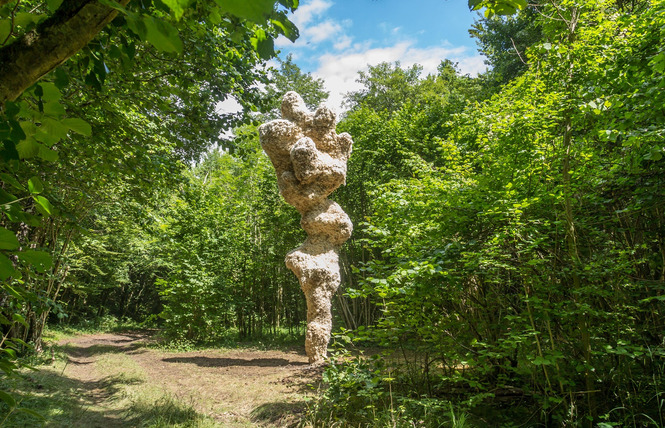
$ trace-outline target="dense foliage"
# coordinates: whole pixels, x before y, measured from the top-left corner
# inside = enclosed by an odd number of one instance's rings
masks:
[[[502,426],[520,421],[560,425],[589,424],[659,425],[663,422],[663,255],[663,111],[662,23],[665,4],[657,2],[629,5],[593,1],[550,3],[535,7],[543,41],[527,49],[528,69],[484,103],[436,113],[443,126],[434,130],[420,122],[432,106],[411,95],[398,109],[376,109],[371,90],[355,95],[364,98],[342,123],[356,136],[355,162],[366,162],[374,180],[363,181],[373,205],[366,212],[365,241],[375,257],[357,267],[361,285],[348,293],[375,302],[380,316],[371,329],[358,332],[356,338],[402,350],[406,366],[386,368],[347,366],[346,377],[336,375],[333,385],[348,388],[341,396],[333,387],[329,396],[337,405],[333,417],[349,418],[343,410],[379,406],[389,385],[406,399],[415,395],[461,402],[483,424],[499,420]],[[369,411],[353,411],[358,423],[373,416]],[[394,92],[417,91],[417,83]],[[361,373],[368,373],[373,382],[363,383]]]
[[[478,79],[460,75],[455,64],[443,58],[436,73],[424,77],[419,65],[375,64],[357,77],[363,88],[347,96],[347,111],[337,127],[355,138],[347,185],[332,195],[354,221],[355,231],[341,253],[343,285],[335,300],[336,351],[323,375],[326,387],[308,415],[316,425],[464,426],[663,426],[665,406],[665,330],[663,308],[665,289],[665,172],[663,168],[665,128],[665,1],[567,0],[528,4],[521,1],[469,1],[472,7],[489,7],[471,31],[492,68]],[[158,4],[128,6],[129,13],[113,22],[90,45],[6,106],[0,121],[2,168],[0,251],[2,351],[0,370],[14,372],[21,351],[39,345],[45,323],[80,323],[108,316],[161,328],[169,339],[203,342],[302,334],[306,308],[296,278],[284,267],[284,255],[304,239],[297,213],[278,196],[273,169],[259,146],[255,125],[276,116],[280,96],[288,90],[300,91],[311,108],[327,98],[322,81],[302,72],[289,56],[275,70],[265,70],[261,59],[272,52],[270,36],[293,30],[277,15],[233,17],[204,2],[178,12],[177,3]],[[255,113],[246,116],[220,115],[215,107],[230,95]],[[164,32],[133,29],[132,20],[168,22]],[[274,14],[298,2],[268,2]],[[19,16],[3,0],[0,19]],[[171,26],[179,30],[178,42],[168,37]],[[2,393],[3,406],[18,406]]]
[[[242,105],[256,109],[263,104],[255,83],[267,80],[262,60],[273,56],[272,39],[281,33],[295,40],[297,30],[285,15],[298,4],[290,1],[155,2],[35,1],[0,1],[0,176],[3,182],[0,191],[0,326],[0,368],[3,376],[13,374],[21,361],[16,357],[31,349],[41,351],[43,330],[49,315],[62,318],[76,315],[63,310],[70,300],[64,297],[77,293],[77,276],[86,275],[99,285],[95,293],[115,288],[124,281],[122,273],[99,270],[97,256],[119,262],[129,254],[111,249],[122,244],[124,236],[104,236],[94,243],[96,253],[79,251],[100,225],[110,232],[138,230],[145,221],[143,204],[156,204],[159,191],[178,184],[186,163],[197,160],[212,145],[221,143],[219,134],[237,124],[243,118],[217,114],[216,104],[233,95]],[[18,405],[11,396],[0,390],[0,400],[13,411]],[[128,301],[112,303],[125,308]]]
[[[245,338],[281,333],[301,334],[304,317],[304,303],[296,280],[283,264],[284,255],[299,244],[303,237],[296,211],[283,204],[275,189],[276,181],[272,167],[260,148],[255,125],[245,125],[235,129],[232,141],[223,143],[225,148],[210,150],[196,165],[180,174],[180,179],[152,187],[154,194],[138,204],[117,203],[108,210],[96,210],[89,227],[95,231],[76,241],[70,262],[72,266],[70,281],[62,300],[74,323],[103,315],[159,324],[170,337],[192,341],[212,341],[231,336]],[[308,88],[308,99],[318,101],[327,97],[321,82],[302,72],[287,58],[277,70],[271,70],[271,84],[265,93],[257,95],[267,112],[266,117],[274,116],[275,99],[294,87]]]

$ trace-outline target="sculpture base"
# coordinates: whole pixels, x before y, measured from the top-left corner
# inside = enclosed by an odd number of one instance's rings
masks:
[[[308,238],[302,246],[288,254],[285,261],[288,268],[292,270],[298,278],[306,298],[307,308],[307,326],[305,346],[310,364],[321,364],[327,356],[327,346],[330,338],[332,327],[331,301],[341,282],[339,267],[338,247],[327,245]]]

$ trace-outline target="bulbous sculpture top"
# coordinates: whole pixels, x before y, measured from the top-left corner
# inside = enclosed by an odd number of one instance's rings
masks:
[[[346,180],[346,165],[352,149],[352,138],[347,132],[339,135],[335,132],[336,116],[327,106],[321,106],[313,113],[308,110],[302,98],[295,92],[288,92],[283,98],[281,109],[283,119],[274,120],[259,127],[260,140],[263,148],[270,158],[276,171],[280,192],[287,202],[292,205],[302,214],[308,211],[321,202]]]

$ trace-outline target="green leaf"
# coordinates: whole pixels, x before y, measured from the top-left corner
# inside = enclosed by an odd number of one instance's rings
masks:
[[[14,349],[7,347],[5,348],[0,350],[0,352],[2,352],[9,356],[12,359],[16,359],[16,352]],[[25,320],[24,321],[25,323]],[[13,325],[13,322],[12,323]]]
[[[0,139],[5,139],[9,138],[11,128],[8,123],[4,121],[0,121]]]
[[[62,67],[58,67],[55,71],[55,78],[54,83],[58,89],[62,90],[63,89],[67,86],[69,82],[69,78],[67,72]]]
[[[146,40],[147,34],[147,29],[145,20],[139,15],[134,13],[128,13],[127,18],[126,16],[127,24],[128,28],[141,38],[142,40]]]
[[[21,141],[16,145],[16,149],[21,159],[28,159],[37,156],[39,152],[39,147],[40,145],[32,136]]]
[[[16,196],[0,188],[0,204],[6,204],[10,202],[12,202],[18,199]]]
[[[0,250],[13,250],[17,249],[20,245],[15,235],[15,233],[3,227],[0,227]]]
[[[268,37],[263,29],[258,29],[255,33],[255,37],[251,37],[250,41],[253,47],[257,52],[262,59],[267,59],[271,58],[274,54],[274,42],[272,38]]]
[[[518,9],[523,9],[527,4],[526,0],[468,0],[468,5],[470,10],[479,10],[486,7],[485,16],[490,17],[496,14],[501,15],[511,15],[517,12]]]
[[[279,32],[294,43],[299,36],[299,32],[297,27],[288,19],[284,13],[279,13],[276,18],[271,20],[272,24],[277,28]]]
[[[20,126],[24,133],[26,137],[26,138],[34,135],[38,129],[36,125],[32,122],[28,121],[20,121]]]
[[[90,136],[92,133],[92,129],[89,123],[79,118],[69,118],[61,120],[61,123],[69,129],[75,132],[85,136]]]
[[[44,273],[52,266],[52,259],[50,254],[46,252],[42,251],[32,250],[27,250],[25,251],[16,253],[17,257],[23,262],[27,264],[32,266],[35,270],[39,272]]]
[[[5,358],[0,358],[0,369],[8,375],[14,372],[17,368],[17,366],[11,361]]]
[[[650,61],[649,65],[653,66],[654,71],[661,73],[661,74],[665,72],[665,53],[661,53],[657,55]]]
[[[12,176],[6,173],[0,173],[0,177],[2,181],[12,186],[17,189],[25,191],[25,187],[17,180]]]
[[[121,48],[120,47],[116,45],[112,45],[109,50],[108,56],[113,59],[118,59],[122,57],[123,53]]]
[[[482,0],[468,0],[468,6],[470,10],[477,10],[481,8],[482,6]]]
[[[57,101],[51,101],[44,103],[43,111],[47,115],[58,118],[66,114],[66,110],[65,110],[64,106]]]
[[[16,402],[14,398],[9,394],[4,391],[0,390],[0,400],[4,401],[10,408],[14,408],[16,406]]]
[[[665,295],[655,295],[657,296],[652,296],[648,298],[640,300],[639,303],[648,303],[654,300],[661,301],[665,301]]]
[[[13,339],[9,339],[6,341],[11,341],[13,347],[14,346],[21,346],[31,350],[34,349],[33,345],[22,340],[23,339],[17,338],[11,338]]]
[[[28,181],[28,189],[31,194],[39,194],[43,191],[44,187],[42,182],[41,181],[38,176],[32,176]]]
[[[274,46],[274,41],[271,37],[267,39],[259,42],[257,48],[259,56],[263,59],[269,59],[275,55]]]
[[[532,364],[537,365],[551,365],[552,363],[552,361],[548,359],[538,356],[532,362]]]
[[[12,323],[7,317],[0,313],[0,324],[7,325],[11,325]]]
[[[88,85],[94,88],[99,91],[103,90],[102,89],[102,85],[95,72],[93,71],[92,71],[86,75],[84,79],[84,82]]]
[[[38,141],[44,144],[45,146],[50,147],[59,142],[61,138],[53,133],[47,132],[40,127],[40,128],[35,135],[34,138]],[[41,152],[41,146],[40,148],[40,154]]]
[[[129,13],[124,6],[123,6],[116,1],[112,0],[99,0],[100,3],[119,11],[123,13],[123,14],[127,14]]]
[[[220,13],[218,9],[219,8],[212,7],[208,19],[208,20],[211,24],[216,25],[220,23],[222,21]]]
[[[33,198],[37,204],[36,207],[43,215],[48,216],[52,215],[54,211],[54,209],[50,202],[45,198],[42,196],[35,196]]]
[[[16,143],[17,143],[22,140],[23,140],[27,137],[20,124],[20,123],[14,120],[10,120],[9,123],[11,127],[10,138],[10,139]]]
[[[17,160],[19,159],[19,155],[16,149],[16,146],[13,141],[9,140],[5,140],[2,144],[0,151],[0,157],[6,161],[9,161],[14,159]]]
[[[166,4],[171,10],[176,20],[180,20],[184,12],[185,8],[187,8],[189,4],[189,0],[162,0],[164,4]]]
[[[183,44],[179,37],[178,31],[174,26],[167,22],[150,16],[143,17],[147,31],[145,39],[160,51],[169,52],[181,53],[183,49]]]
[[[61,97],[61,93],[54,83],[48,82],[43,82],[39,84],[42,87],[43,93],[42,99],[46,102],[53,101],[58,101]]]
[[[70,128],[67,124],[69,119],[62,119],[44,118],[42,125],[39,129],[44,132],[50,134],[50,138],[45,138],[45,142],[49,142],[53,140],[59,141],[61,139],[65,138]]]
[[[58,151],[54,150],[42,145],[40,145],[38,156],[40,158],[48,162],[55,162],[59,159],[59,155]]]
[[[0,40],[5,40],[10,33],[11,29],[11,20],[7,19],[4,19],[0,20]]]
[[[289,9],[293,12],[299,5],[299,0],[278,0],[280,4]]]
[[[265,22],[268,15],[271,14],[274,8],[275,0],[256,0],[252,1],[242,0],[215,0],[215,1],[222,11],[240,18],[246,19],[254,22],[260,24]]]
[[[23,325],[27,328],[29,328],[29,326],[25,319],[22,315],[15,313],[12,316],[12,320],[15,322],[17,322]]]
[[[46,3],[48,8],[50,12],[54,12],[59,8],[62,3],[63,0],[46,0]]]
[[[17,408],[16,411],[20,412],[25,413],[34,417],[40,420],[45,421],[46,419],[44,416],[33,410],[26,408]]]
[[[7,285],[6,283],[1,285],[1,286],[7,293],[20,300],[25,300],[25,298],[16,290],[8,284]],[[17,340],[15,337],[13,340]],[[3,255],[1,254],[0,254],[1,257]]]
[[[5,113],[8,118],[13,120],[18,113],[19,113],[20,109],[19,103],[7,101],[5,104]]]
[[[43,14],[38,14],[26,12],[21,12],[16,14],[14,21],[14,25],[21,27],[26,28],[32,24],[38,23],[44,16]]]

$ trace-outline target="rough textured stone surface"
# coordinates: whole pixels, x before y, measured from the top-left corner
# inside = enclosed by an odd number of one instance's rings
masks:
[[[332,326],[331,300],[340,283],[339,252],[342,244],[352,235],[352,224],[349,218],[338,204],[326,198],[346,180],[347,163],[352,147],[352,137],[346,133],[338,135],[335,131],[336,115],[325,106],[321,106],[313,113],[307,109],[301,97],[294,91],[284,95],[281,110],[283,119],[271,121],[259,127],[260,140],[263,148],[270,158],[275,169],[280,193],[288,203],[295,207],[301,214],[301,225],[308,235],[304,243],[286,256],[286,264],[297,276],[307,301],[308,312],[307,316],[306,351],[311,364],[321,363],[325,359]]]

